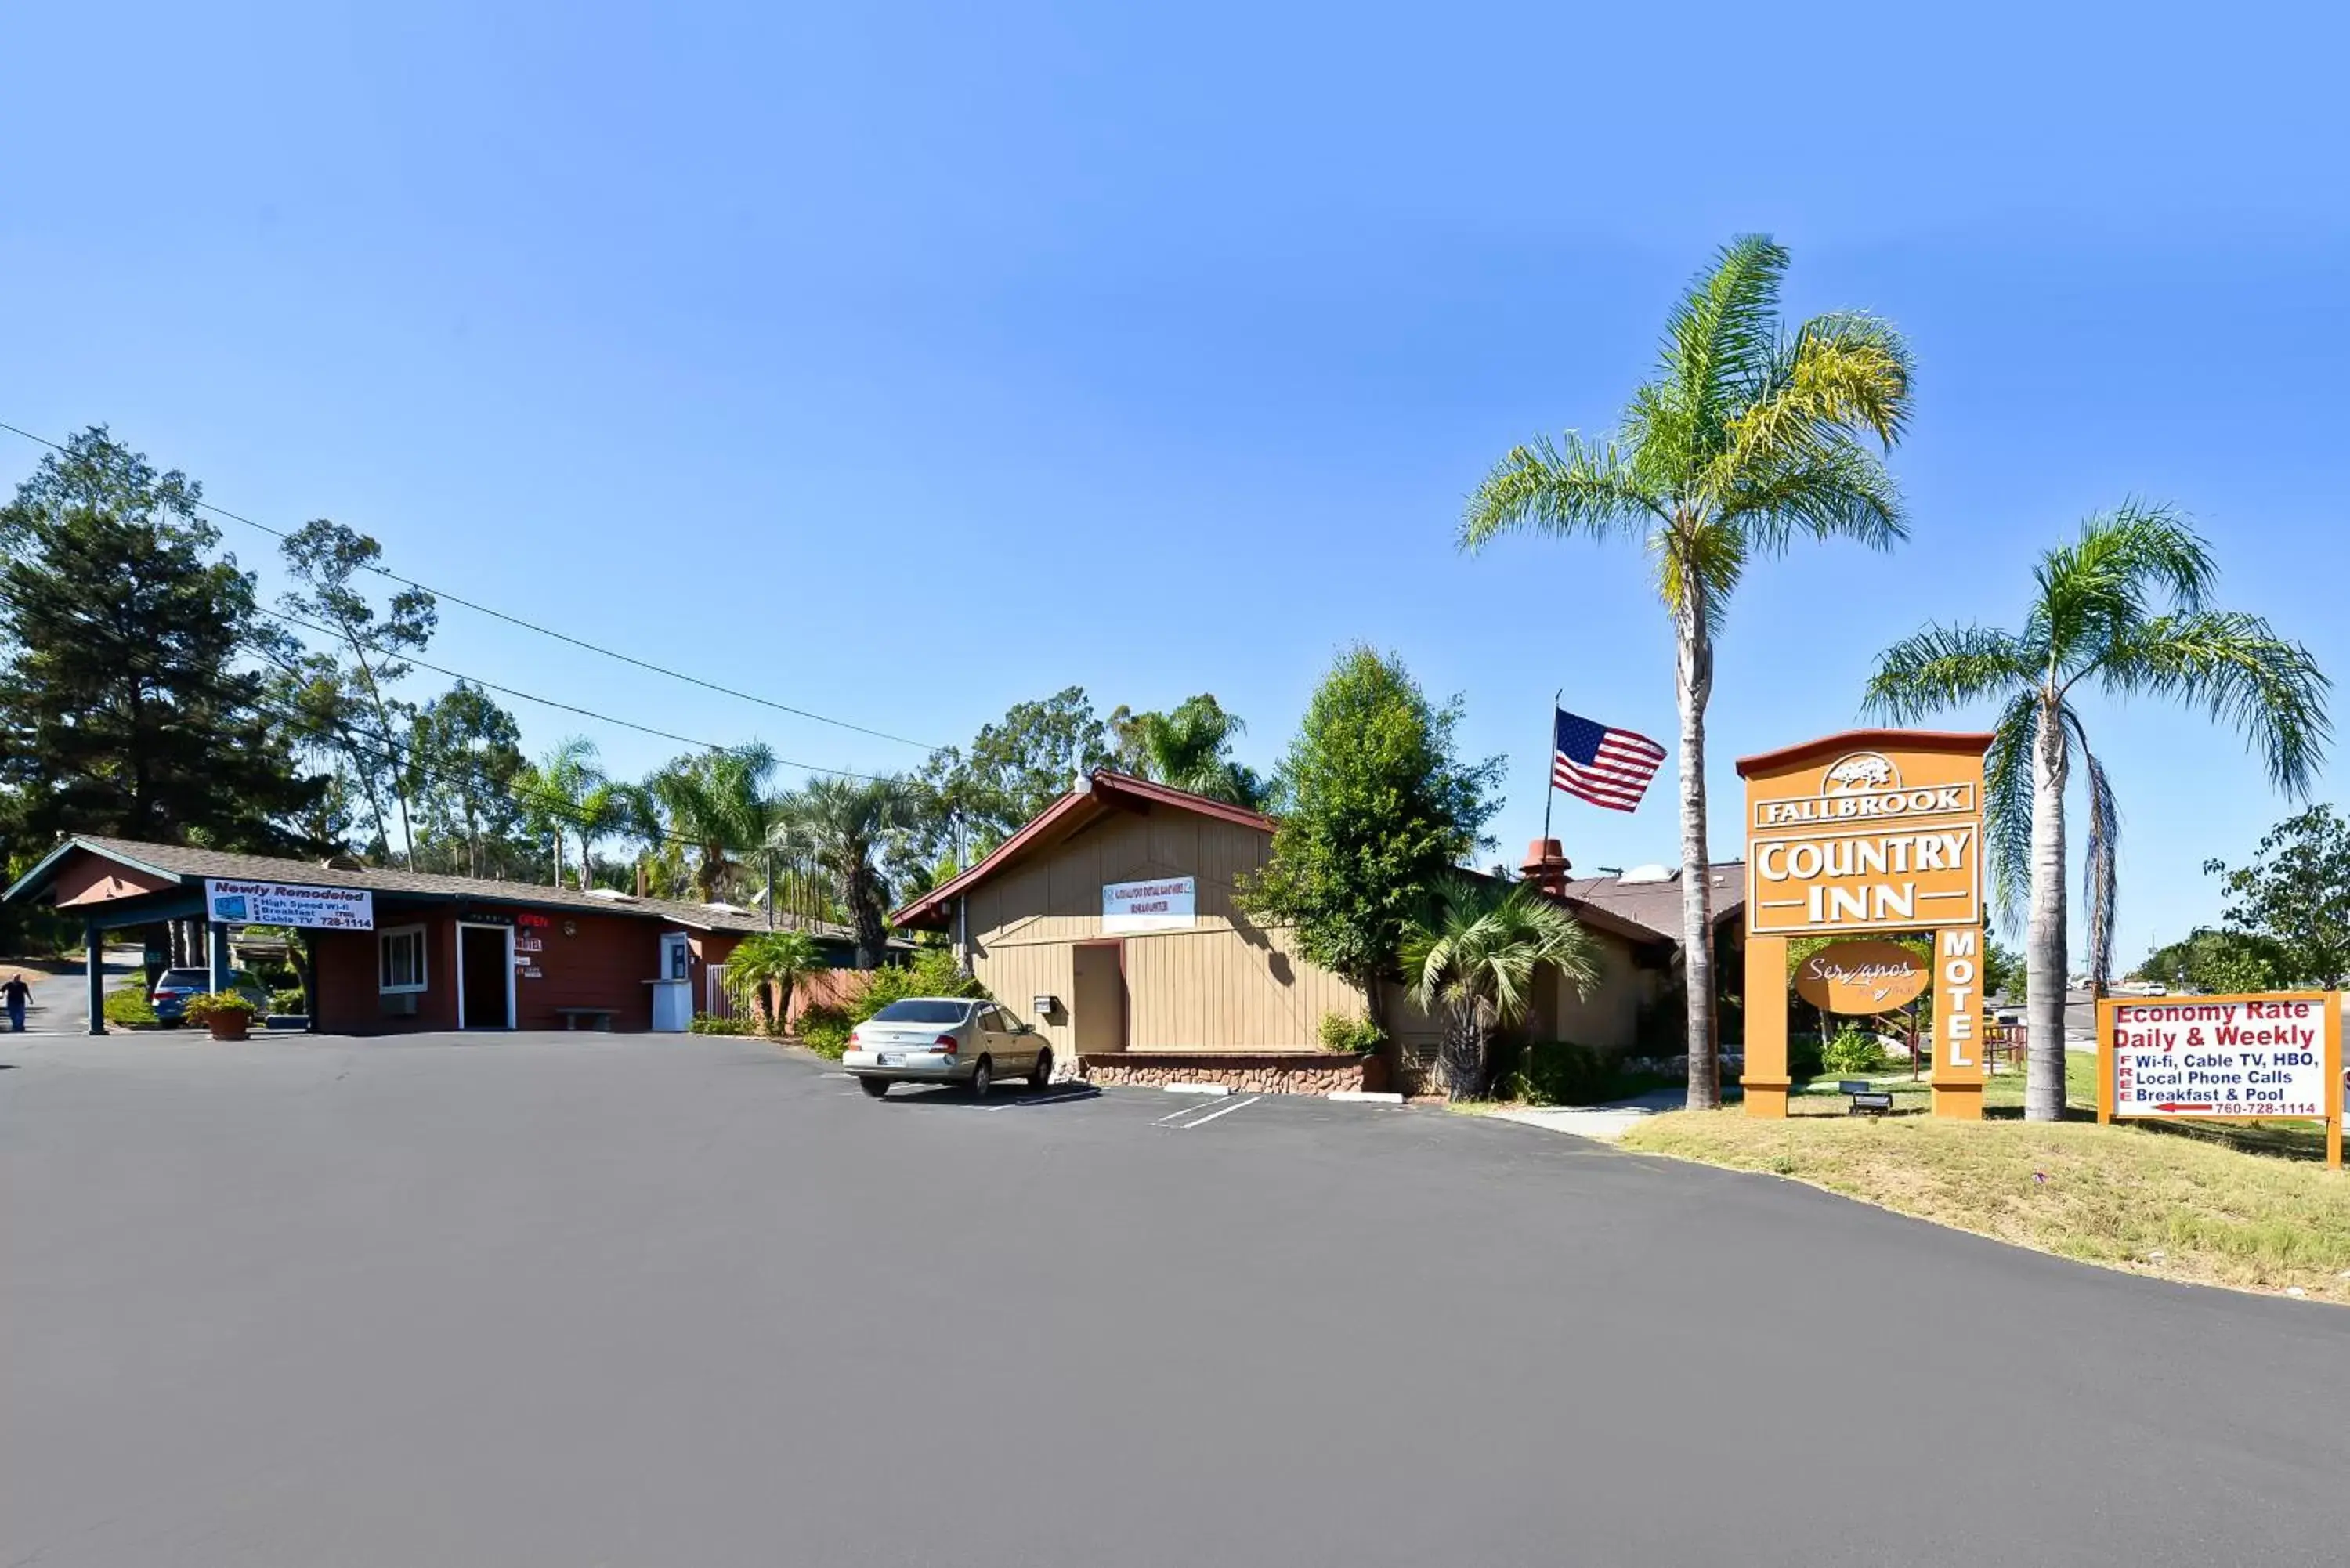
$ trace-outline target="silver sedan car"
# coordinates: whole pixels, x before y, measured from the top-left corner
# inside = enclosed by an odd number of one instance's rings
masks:
[[[880,1098],[894,1082],[967,1084],[975,1096],[985,1096],[999,1079],[1023,1076],[1033,1088],[1049,1084],[1053,1069],[1052,1049],[1034,1025],[1017,1021],[997,1002],[958,998],[908,998],[889,1003],[854,1029],[841,1062],[868,1095]]]

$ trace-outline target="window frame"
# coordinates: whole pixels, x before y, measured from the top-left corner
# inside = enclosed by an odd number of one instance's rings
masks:
[[[379,993],[386,995],[422,993],[428,990],[430,971],[428,928],[421,923],[380,929],[378,932],[378,959]],[[413,983],[394,984],[387,981],[389,945],[395,938],[414,937],[416,947],[416,978]]]

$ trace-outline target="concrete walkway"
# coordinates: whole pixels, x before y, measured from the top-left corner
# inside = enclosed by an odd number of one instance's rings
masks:
[[[1680,1110],[1685,1103],[1685,1090],[1666,1087],[1600,1106],[1505,1109],[1488,1113],[1491,1117],[1606,1142],[1616,1142],[1642,1119],[1659,1112]],[[1735,1090],[1725,1090],[1725,1102],[1735,1097]]]

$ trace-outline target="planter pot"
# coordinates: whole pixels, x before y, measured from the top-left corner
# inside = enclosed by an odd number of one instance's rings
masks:
[[[221,1042],[241,1042],[249,1039],[250,1015],[243,1012],[229,1012],[213,1014],[206,1022],[212,1039]]]

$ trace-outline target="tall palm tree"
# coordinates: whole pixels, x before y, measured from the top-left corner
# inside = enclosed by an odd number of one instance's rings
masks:
[[[768,840],[783,854],[806,854],[829,873],[855,926],[858,969],[878,968],[886,949],[885,888],[876,860],[892,836],[914,827],[920,814],[920,787],[900,775],[862,780],[844,776],[816,778],[778,801],[778,821]]]
[[[2068,956],[2065,794],[2076,756],[2085,776],[2088,821],[2085,869],[2089,974],[2101,982],[2110,969],[2115,908],[2116,811],[2109,777],[2091,747],[2076,699],[2091,688],[2115,696],[2152,695],[2203,709],[2260,753],[2273,786],[2305,794],[2331,732],[2326,704],[2330,683],[2304,647],[2279,637],[2262,618],[2210,607],[2217,570],[2205,542],[2173,511],[2132,504],[2086,520],[2076,539],[2043,555],[2021,629],[1931,626],[1886,650],[1867,687],[1866,710],[1900,722],[1987,700],[2001,703],[1986,773],[1986,833],[1998,908],[2012,923],[2021,890],[2028,884],[2026,1118],[2058,1120],[2064,1103],[2064,1011]]]
[[[765,845],[777,815],[767,788],[776,765],[773,753],[762,743],[754,743],[687,756],[669,764],[642,785],[667,833],[692,846],[694,888],[703,901],[720,900],[733,878],[745,868],[738,857]]]
[[[763,1015],[773,1032],[780,1033],[788,1020],[792,994],[798,984],[827,967],[822,950],[813,938],[798,930],[777,930],[753,934],[743,939],[728,956],[723,982],[730,998],[740,1007],[754,1010]]]
[[[1848,537],[1883,549],[1907,535],[1897,488],[1866,438],[1890,451],[1909,413],[1912,372],[1907,348],[1890,327],[1865,316],[1838,312],[1783,328],[1778,306],[1788,253],[1762,235],[1733,240],[1670,313],[1656,376],[1636,389],[1613,438],[1539,440],[1508,452],[1468,499],[1459,539],[1471,552],[1506,533],[1534,532],[1577,539],[1635,538],[1646,544],[1676,639],[1690,1106],[1720,1105],[1706,815],[1705,717],[1713,682],[1713,648],[1733,592],[1752,559],[1783,551],[1794,537]]]
[[[1537,971],[1549,965],[1586,995],[1601,978],[1598,944],[1564,908],[1524,883],[1510,885],[1460,875],[1444,884],[1406,936],[1400,956],[1409,994],[1421,1008],[1446,1012],[1443,1059],[1448,1097],[1456,1100],[1482,1096],[1486,1086],[1491,1033],[1521,1022],[1532,1003]]]

